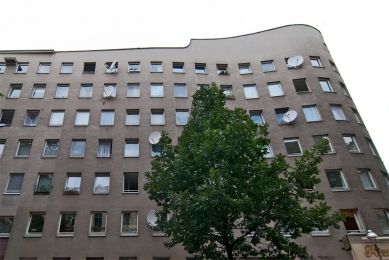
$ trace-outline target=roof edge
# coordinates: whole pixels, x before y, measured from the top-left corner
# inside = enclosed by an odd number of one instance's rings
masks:
[[[55,52],[55,50],[53,49],[43,49],[41,50],[0,50],[0,54],[54,54]]]

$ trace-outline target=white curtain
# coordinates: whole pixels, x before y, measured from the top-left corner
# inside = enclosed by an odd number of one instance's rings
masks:
[[[38,125],[37,124],[39,113],[39,111],[27,111],[26,117],[25,120],[24,125],[30,126],[34,125]]]
[[[111,157],[111,141],[100,141],[99,143],[98,152],[97,156],[100,157]]]
[[[164,123],[164,114],[162,113],[154,113],[156,112],[152,113],[151,120],[151,124],[158,125],[163,125]]]
[[[139,146],[138,142],[127,142],[125,145],[125,156],[129,156],[133,157],[135,156],[139,156]]]
[[[114,112],[112,111],[102,111],[101,116],[101,120],[100,124],[103,125],[113,125],[114,123]]]
[[[129,125],[138,125],[139,123],[139,112],[128,112],[126,118],[126,124]]]
[[[139,97],[140,95],[140,88],[139,84],[128,84],[127,95],[127,97]]]

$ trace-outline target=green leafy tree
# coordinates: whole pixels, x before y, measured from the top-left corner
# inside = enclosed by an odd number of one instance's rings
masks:
[[[328,145],[325,141],[305,152],[301,159],[295,160],[294,166],[288,165],[283,154],[278,155],[269,162],[265,157],[268,151],[267,126],[255,124],[245,110],[241,108],[229,109],[225,107],[225,95],[213,82],[212,87],[202,87],[194,94],[190,118],[179,139],[178,145],[174,145],[167,133],[163,132],[159,143],[162,153],[152,161],[152,172],[146,173],[148,181],[143,187],[162,210],[160,211],[171,214],[171,219],[162,218],[163,214],[157,212],[157,225],[172,239],[164,244],[168,249],[178,244],[183,245],[186,251],[200,259],[232,259],[237,256],[258,256],[268,259],[278,259],[299,257],[304,258],[308,256],[306,247],[297,244],[295,239],[317,228],[324,230],[331,226],[339,228],[338,222],[342,220],[340,213],[328,214],[331,208],[324,201],[324,194],[317,192],[306,192],[305,187],[312,187],[320,182],[318,165],[322,160],[320,154],[325,153]]]

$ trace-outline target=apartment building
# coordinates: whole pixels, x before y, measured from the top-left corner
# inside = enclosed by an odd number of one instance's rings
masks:
[[[330,150],[320,165],[321,183],[306,191],[318,190],[326,195],[326,201],[333,209],[347,216],[340,229],[316,230],[300,239],[313,259],[378,259],[372,250],[372,244],[364,238],[369,228],[379,235],[378,247],[389,250],[389,231],[388,174],[351,96],[353,87],[345,84],[319,30],[308,25],[291,25],[246,35],[220,39],[193,39],[188,46],[180,48],[150,48],[74,51],[32,50],[0,51],[0,92],[6,96],[0,99],[0,259],[71,259],[172,260],[187,259],[192,257],[180,247],[167,250],[162,243],[169,240],[162,231],[151,227],[146,219],[149,212],[158,208],[143,189],[146,180],[143,172],[151,170],[150,161],[159,154],[157,146],[149,141],[150,133],[167,131],[176,143],[190,113],[191,97],[200,85],[215,82],[227,94],[227,107],[244,107],[256,123],[269,123],[271,146],[268,161],[279,153],[286,154],[291,165],[301,154],[323,138],[330,140]],[[297,116],[285,121],[284,115],[289,111],[296,111]]]

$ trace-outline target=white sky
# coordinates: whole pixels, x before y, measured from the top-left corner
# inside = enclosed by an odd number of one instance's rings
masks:
[[[384,162],[389,167],[388,131],[389,125],[389,88],[386,76],[389,72],[389,1],[385,0],[356,1],[328,0],[322,1],[306,0],[254,0],[250,1],[208,0],[162,0],[158,1],[144,0],[116,0],[110,1],[90,0],[69,0],[65,1],[45,0],[0,0],[2,26],[0,30],[0,50],[36,49],[75,50],[108,49],[138,47],[182,47],[188,45],[191,38],[213,38],[235,36],[264,30],[290,24],[307,24],[315,27],[321,31],[362,118]]]

